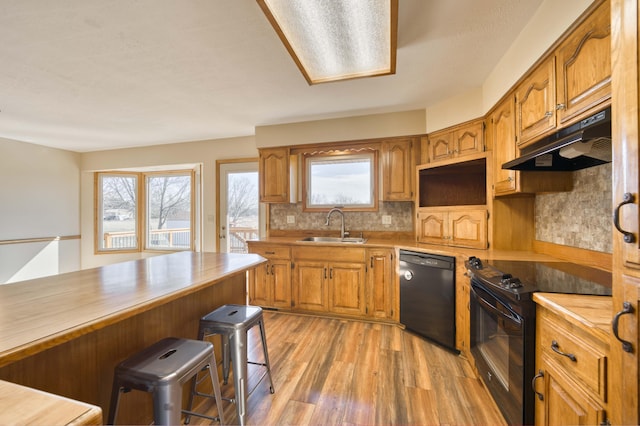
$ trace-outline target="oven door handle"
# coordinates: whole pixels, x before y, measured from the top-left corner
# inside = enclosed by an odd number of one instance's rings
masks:
[[[506,305],[496,298],[491,298],[499,304],[505,308],[509,313],[509,314],[500,310],[495,307],[478,293],[479,288],[478,290],[475,286],[471,288],[471,293],[474,297],[482,306],[486,310],[500,317],[518,325],[520,328],[522,322],[520,316],[514,312]]]

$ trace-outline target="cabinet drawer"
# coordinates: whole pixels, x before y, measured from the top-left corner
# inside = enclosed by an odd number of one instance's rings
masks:
[[[606,402],[607,374],[607,362],[606,349],[601,342],[585,332],[566,323],[559,318],[542,309],[538,318],[539,324],[538,331],[540,335],[538,339],[539,345],[538,349],[543,357],[551,363],[555,364],[562,371],[599,397],[602,401]],[[563,355],[557,352],[561,352],[568,355]]]
[[[365,263],[365,248],[358,248],[316,245],[312,247],[296,247],[293,252],[293,256],[295,259],[306,260],[320,260],[332,262],[348,262]]]
[[[254,246],[256,245],[250,247],[250,252],[257,254],[269,259],[290,259],[291,255],[291,251],[290,247],[280,246]]]

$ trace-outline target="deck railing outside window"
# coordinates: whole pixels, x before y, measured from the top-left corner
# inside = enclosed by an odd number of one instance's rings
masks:
[[[190,232],[188,228],[170,229],[152,230],[150,233],[150,246],[161,248],[175,248],[184,249],[190,247]],[[258,237],[258,230],[254,228],[244,227],[231,227],[229,230],[230,252],[239,253],[247,253],[248,249],[246,241]],[[136,236],[134,232],[109,232],[104,234],[105,242],[104,248],[113,249],[130,247],[135,246],[135,240]]]

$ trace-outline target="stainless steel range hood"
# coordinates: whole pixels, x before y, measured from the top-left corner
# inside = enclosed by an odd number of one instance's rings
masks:
[[[611,162],[611,110],[609,106],[604,110],[556,132],[522,149],[520,157],[503,164],[502,169],[533,171],[571,171],[599,165]]]

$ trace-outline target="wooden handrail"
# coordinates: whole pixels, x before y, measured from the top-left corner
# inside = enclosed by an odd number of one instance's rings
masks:
[[[41,237],[33,238],[18,239],[4,240],[0,240],[0,245],[18,244],[31,243],[46,242],[57,241],[70,240],[81,239],[81,235],[70,235],[66,236]]]

